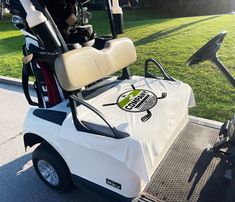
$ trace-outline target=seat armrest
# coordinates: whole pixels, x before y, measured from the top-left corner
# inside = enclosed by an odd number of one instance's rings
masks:
[[[74,102],[75,101],[93,112],[101,119],[102,119],[107,126],[103,126],[96,124],[83,121],[83,122],[78,119],[78,116],[76,106],[70,102],[71,103],[71,107],[74,124],[77,130],[79,131],[83,131],[88,133],[92,133],[112,138],[119,139],[125,138],[129,136],[131,136],[127,133],[118,131],[108,120],[101,112],[91,105],[84,101],[80,99],[76,96],[75,95],[71,95],[69,98],[70,100]]]

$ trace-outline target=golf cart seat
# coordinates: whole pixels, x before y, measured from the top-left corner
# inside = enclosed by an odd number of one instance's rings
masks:
[[[106,42],[104,49],[100,50],[90,47],[86,47],[78,49],[72,50],[61,55],[56,59],[55,64],[55,69],[56,75],[62,88],[66,91],[72,91],[77,90],[92,83],[112,74],[134,63],[137,57],[135,48],[133,43],[130,39],[126,38],[122,38],[118,39],[114,39]]]

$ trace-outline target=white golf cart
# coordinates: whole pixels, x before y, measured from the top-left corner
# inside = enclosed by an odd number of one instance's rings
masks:
[[[122,33],[122,13],[117,1],[113,0],[112,7],[109,0],[105,1],[111,27],[112,37],[99,37],[94,35],[83,44],[67,44],[61,36],[51,16],[46,7],[37,1],[23,0],[17,1],[13,0],[5,3],[13,14],[13,22],[17,28],[21,29],[25,36],[23,75],[22,79],[24,92],[29,104],[37,106],[30,109],[24,122],[24,142],[26,148],[40,143],[33,153],[32,157],[35,170],[43,182],[53,189],[60,191],[68,191],[73,184],[94,190],[108,198],[112,197],[112,201],[183,201],[187,200],[212,201],[218,199],[225,199],[227,191],[231,188],[229,183],[221,187],[225,173],[227,178],[231,177],[232,167],[229,152],[220,150],[234,142],[234,131],[235,119],[222,126],[217,122],[188,116],[188,108],[195,105],[194,96],[190,86],[169,76],[159,62],[153,59],[146,60],[144,72],[144,76],[130,76],[127,67],[135,62],[137,58],[135,48],[131,40],[127,38],[117,38],[117,33]],[[213,60],[235,87],[234,78],[219,61],[216,54],[226,34],[224,31],[215,37],[189,59],[188,64],[192,65],[207,60]],[[34,87],[37,94],[38,102],[33,101],[30,96],[28,86],[29,75],[34,75],[36,79]],[[84,2],[78,1],[78,7],[83,17],[78,26],[83,29],[92,30],[92,26],[85,23],[84,17],[87,12],[83,7]],[[147,70],[150,63],[154,63],[161,72],[163,77],[156,77]],[[110,76],[122,69],[122,77]],[[219,188],[220,192],[214,192]]]

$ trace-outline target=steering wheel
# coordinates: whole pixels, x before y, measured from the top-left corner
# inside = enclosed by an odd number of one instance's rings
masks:
[[[224,39],[227,34],[227,32],[226,31],[222,32],[214,37],[201,48],[190,57],[187,61],[186,65],[189,66],[196,64],[198,64],[207,60],[211,60],[216,57],[216,54],[217,52],[220,48]]]

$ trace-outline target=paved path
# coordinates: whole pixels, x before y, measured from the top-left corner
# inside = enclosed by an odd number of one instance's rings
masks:
[[[71,192],[64,194],[53,191],[41,182],[32,167],[31,156],[32,149],[27,152],[24,151],[22,129],[23,121],[29,107],[20,87],[2,84],[0,82],[0,202],[10,202],[25,201],[29,202],[44,201],[69,201],[92,202],[105,202],[105,200],[93,193],[89,192],[86,190],[76,189]]]

